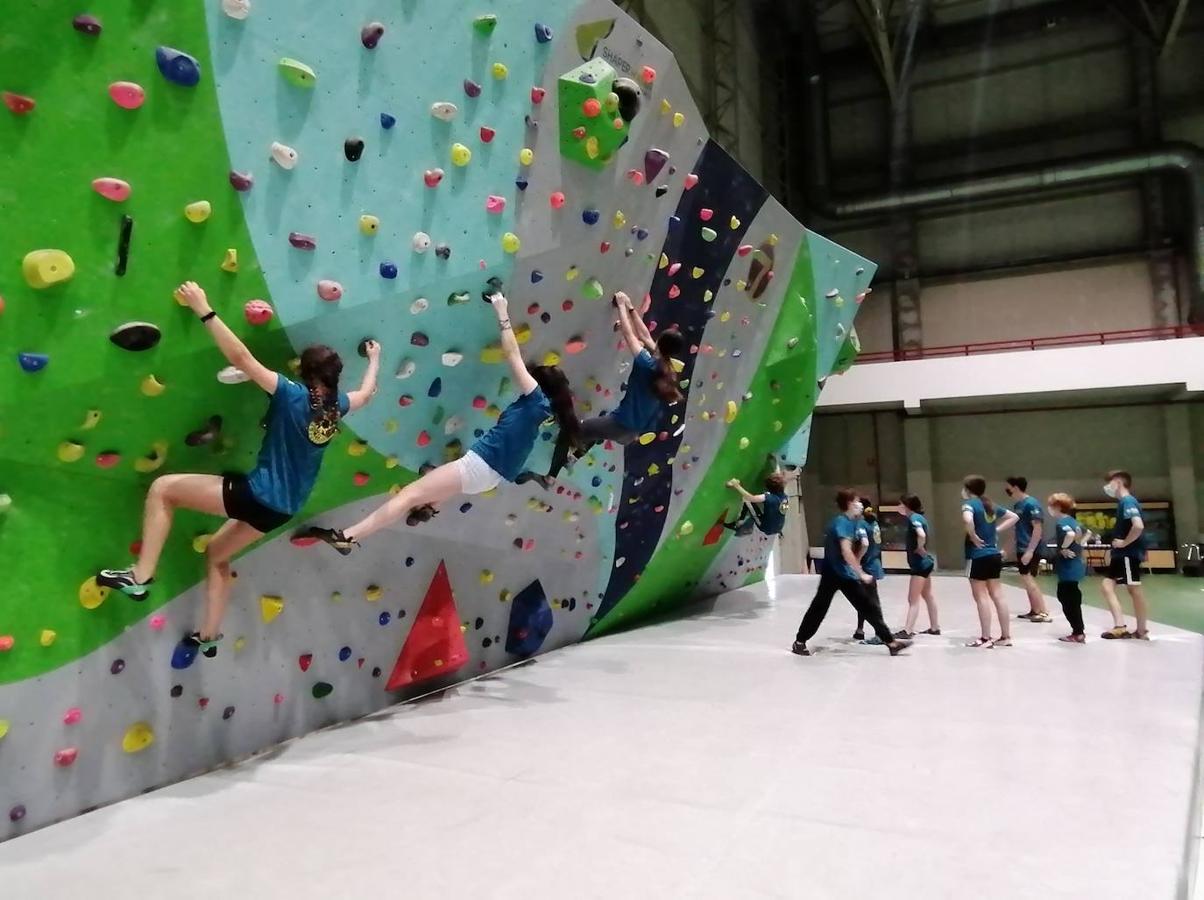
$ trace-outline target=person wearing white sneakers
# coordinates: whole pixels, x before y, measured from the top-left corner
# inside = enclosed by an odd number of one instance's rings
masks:
[[[1044,530],[1042,509],[1038,500],[1027,493],[1028,482],[1025,476],[1011,476],[1006,479],[1005,493],[1014,503],[1013,510],[1018,518],[1015,528],[1015,549],[1019,573],[1030,604],[1029,611],[1016,617],[1036,623],[1052,623],[1045,599],[1035,577],[1039,570],[1041,545]]]
[[[1101,589],[1114,620],[1114,627],[1100,635],[1104,639],[1131,639],[1148,640],[1148,608],[1141,582],[1141,565],[1145,558],[1146,544],[1145,529],[1140,502],[1131,494],[1132,478],[1129,472],[1122,470],[1109,471],[1103,490],[1107,496],[1117,500],[1116,523],[1112,533],[1110,565],[1107,577],[1102,581]],[[1132,600],[1136,622],[1136,630],[1129,633],[1116,590],[1117,585],[1125,585]]]

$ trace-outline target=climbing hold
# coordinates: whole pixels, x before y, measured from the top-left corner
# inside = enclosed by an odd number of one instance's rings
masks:
[[[428,397],[432,398],[436,398],[440,396],[442,389],[442,382],[441,377],[436,377],[431,383],[428,389]]]
[[[511,232],[506,232],[502,237],[502,247],[505,252],[511,254],[517,253],[521,247],[521,241],[517,235]]]
[[[612,219],[613,228],[617,229],[621,228],[625,225],[627,220],[625,215],[621,210],[617,210]]]
[[[710,242],[714,241],[717,236],[717,232],[709,227],[703,227],[701,230],[701,235],[705,241]]]
[[[88,14],[81,14],[74,17],[72,21],[72,25],[75,30],[81,33],[91,36],[97,36],[101,34],[102,30],[102,24],[96,17]]]
[[[491,143],[497,132],[491,127],[483,125],[479,129],[479,134],[480,140],[484,143]]]
[[[254,180],[251,174],[231,170],[229,174],[229,180],[231,185],[236,191],[243,192],[249,191],[253,186]]]
[[[498,62],[494,62],[491,67],[491,73],[495,80],[503,80],[507,78],[509,73],[508,67],[504,63]]]
[[[483,14],[474,18],[472,24],[475,31],[484,36],[490,36],[494,31],[497,25],[498,19],[495,14]]]
[[[431,247],[431,236],[424,231],[418,231],[410,240],[410,247],[416,253],[425,253]]]
[[[111,98],[119,107],[130,110],[139,108],[145,102],[145,90],[135,82],[120,81],[110,84],[108,91]]]
[[[595,278],[588,278],[582,287],[582,293],[586,298],[595,300],[601,298],[604,294],[604,290],[603,286],[599,280]]]
[[[714,214],[713,210],[709,208],[704,208],[699,211],[699,216],[702,221],[710,221]]]
[[[343,290],[342,286],[339,282],[332,280],[324,279],[317,282],[317,292],[319,297],[324,301],[333,302],[340,300],[343,294]]]
[[[312,68],[297,60],[285,57],[279,60],[278,67],[285,79],[295,86],[306,88],[314,88],[316,81],[316,74]]]
[[[671,277],[675,276],[681,267],[681,262],[675,262],[668,267],[667,274],[670,278]]]
[[[110,177],[104,177],[92,180],[92,187],[95,192],[107,199],[114,202],[123,202],[130,196],[131,188],[127,181]]]
[[[43,249],[28,252],[22,262],[23,275],[30,287],[37,289],[45,289],[55,284],[67,281],[73,276],[75,269],[74,261],[65,251],[54,249]]]
[[[122,349],[135,352],[147,350],[157,345],[161,337],[161,333],[158,327],[152,324],[143,322],[129,322],[120,326],[110,333],[110,341]]]
[[[154,733],[150,724],[146,722],[136,722],[126,730],[122,740],[122,749],[127,753],[133,754],[144,750],[154,742]]]
[[[462,167],[467,166],[472,157],[471,150],[463,144],[457,142],[452,145],[451,152],[451,160],[454,165],[458,167]]]
[[[542,23],[536,22],[534,26],[534,31],[537,42],[542,44],[549,43],[553,38],[553,32],[550,27]]]
[[[479,97],[482,91],[482,86],[471,79],[465,79],[463,82],[463,88],[466,95],[470,98],[475,98]]]
[[[184,207],[184,214],[187,220],[195,224],[199,224],[205,222],[210,216],[212,211],[212,207],[209,201],[202,200],[190,203]]]
[[[10,723],[8,720],[0,719],[0,739],[3,739],[7,734],[10,728]]]
[[[685,178],[683,184],[686,191],[690,190],[698,184],[699,178],[696,174],[690,173]]]
[[[729,400],[727,401],[725,418],[726,423],[731,424],[737,416],[738,412],[738,407],[735,401]]]
[[[737,254],[741,257],[745,257],[746,256],[753,251],[752,245],[745,244],[740,246],[737,250]]]
[[[446,260],[451,259],[451,247],[447,246],[447,244],[435,244],[435,256],[439,257],[439,259]]]
[[[158,470],[166,460],[168,445],[165,441],[157,441],[152,443],[152,452],[135,460],[134,467],[137,472],[145,474]]]
[[[679,112],[675,112],[673,116],[673,124],[674,128],[679,128],[683,125],[685,121],[685,117],[683,113]]]
[[[385,31],[384,25],[378,21],[373,21],[362,27],[360,36],[363,46],[367,49],[375,49],[379,42]]]
[[[282,613],[284,609],[284,601],[282,597],[271,595],[262,595],[260,598],[260,606],[261,618],[264,623],[270,623]]]
[[[591,226],[596,224],[599,220],[600,216],[600,212],[595,209],[587,209],[582,212],[582,219],[584,223]]]
[[[454,367],[460,364],[463,359],[463,354],[455,351],[449,351],[442,354],[441,359],[442,364],[447,367]]]
[[[227,248],[223,261],[220,266],[221,270],[231,273],[237,272],[239,268],[238,256],[236,248]]]
[[[198,61],[190,55],[177,49],[165,46],[159,46],[155,52],[156,62],[160,72],[170,82],[186,87],[192,87],[199,83],[201,71]]]
[[[333,692],[333,687],[330,683],[324,682],[317,682],[312,689],[312,696],[316,699],[321,699],[329,695]]]
[[[49,362],[49,356],[45,354],[22,352],[17,354],[19,364],[24,371],[31,373],[39,372],[47,366]]]
[[[310,251],[316,250],[317,244],[316,238],[310,235],[298,232],[291,232],[288,236],[288,240],[291,246],[295,248]]]
[[[384,591],[380,586],[373,584],[369,584],[365,589],[365,599],[369,602],[376,602],[382,599]]]
[[[82,457],[85,449],[83,445],[72,441],[63,441],[58,446],[56,453],[57,458],[62,462],[67,463],[71,463],[79,461]]]
[[[444,171],[439,168],[426,170],[424,174],[424,181],[427,187],[433,188],[437,186],[444,176]]]
[[[364,148],[364,140],[358,137],[348,137],[344,143],[344,150],[345,158],[350,162],[356,162],[361,158]]]
[[[295,149],[277,141],[270,144],[270,156],[280,167],[286,170],[290,170],[294,168],[298,160],[298,155]]]
[[[506,203],[505,198],[497,195],[488,195],[485,206],[487,212],[493,214],[500,214],[504,211]]]
[[[600,115],[602,107],[600,102],[596,98],[590,97],[583,102],[582,107],[582,113],[588,118],[595,118]]]
[[[379,273],[382,278],[390,280],[397,278],[399,269],[397,265],[390,261],[382,261],[379,265]]]
[[[253,299],[248,301],[244,306],[244,317],[249,324],[256,326],[265,324],[273,319],[273,309],[266,301],[259,299]]]
[[[397,120],[395,116],[386,112],[381,112],[379,116],[381,127],[386,130],[392,129],[396,124]]]
[[[110,589],[98,585],[94,577],[90,577],[81,584],[78,593],[79,602],[82,607],[89,610],[95,609],[102,605],[110,593]]]
[[[244,20],[250,15],[250,0],[222,0],[221,5],[223,13],[229,17],[236,20]]]
[[[54,755],[54,764],[59,767],[64,768],[71,766],[76,761],[78,754],[78,748],[70,747],[56,751]]]
[[[645,180],[645,176],[644,173],[636,169],[629,169],[626,174],[629,180],[638,186],[644,184]]]
[[[44,648],[49,647],[54,643],[57,638],[57,632],[51,629],[43,629],[39,635],[39,643]]]
[[[379,229],[380,221],[376,215],[364,214],[359,217],[359,228],[362,234],[369,236],[375,235]]]
[[[5,91],[0,94],[4,103],[15,115],[25,115],[32,111],[36,105],[36,101],[28,96],[20,95],[11,92]]]
[[[611,243],[607,241],[600,242],[600,253],[604,254],[608,252],[611,247]]]
[[[566,197],[564,193],[560,191],[554,191],[549,198],[549,202],[552,208],[557,210],[562,209],[566,201]]]
[[[688,536],[694,532],[694,526],[692,522],[686,519],[679,527],[678,532],[679,536]]]
[[[432,104],[430,108],[430,114],[435,118],[444,122],[449,122],[453,120],[458,112],[458,107],[453,103],[445,101],[440,101]]]
[[[470,302],[471,298],[471,294],[467,291],[462,290],[450,292],[447,302],[447,306],[452,306],[464,304]]]
[[[414,332],[411,337],[410,343],[415,346],[424,347],[429,345],[429,338],[424,332]]]
[[[657,74],[655,69],[651,66],[646,65],[641,68],[641,78],[645,85],[651,85],[654,83]]]
[[[158,380],[156,376],[152,374],[148,374],[141,383],[140,388],[142,395],[149,397],[155,397],[159,396],[166,390],[166,386]]]
[[[520,150],[518,158],[521,165],[526,166],[532,165],[534,161],[534,150],[525,147]]]
[[[668,153],[657,148],[652,148],[645,152],[644,161],[644,173],[645,177],[648,182],[655,180],[668,162],[670,157]]]
[[[105,451],[97,455],[95,462],[98,467],[107,469],[115,467],[120,461],[120,454],[114,451]]]
[[[63,717],[63,724],[70,725],[78,724],[82,719],[82,710],[77,707],[72,707],[67,710]]]
[[[543,87],[533,86],[530,93],[532,103],[537,105],[541,103],[546,95],[546,91]]]

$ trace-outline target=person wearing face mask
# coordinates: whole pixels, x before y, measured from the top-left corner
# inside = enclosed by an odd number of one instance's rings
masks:
[[[1006,479],[1005,494],[1014,501],[1013,510],[1018,518],[1015,528],[1015,545],[1018,568],[1030,605],[1029,611],[1016,617],[1036,623],[1047,623],[1052,622],[1044,597],[1035,577],[1039,569],[1040,561],[1039,549],[1041,545],[1044,527],[1041,506],[1038,500],[1027,493],[1028,479],[1023,476],[1011,476]]]
[[[1055,532],[1057,539],[1054,567],[1057,580],[1057,597],[1073,632],[1058,639],[1063,642],[1074,643],[1086,643],[1085,631],[1082,613],[1082,596],[1079,584],[1086,574],[1083,545],[1087,534],[1074,516],[1075,504],[1074,498],[1065,493],[1054,493],[1047,499],[1048,513],[1055,522]]]
[[[962,494],[962,515],[965,533],[965,553],[967,561],[967,574],[978,613],[981,629],[981,637],[966,646],[986,648],[1011,646],[1009,612],[1001,588],[1002,553],[998,545],[998,535],[1014,526],[1019,519],[1014,512],[997,507],[985,494],[986,482],[982,476],[972,475],[964,478]],[[993,605],[1000,625],[1000,637],[991,639],[991,609]]]
[[[875,582],[873,575],[863,570],[854,546],[857,539],[857,522],[864,508],[856,493],[847,489],[837,491],[835,499],[839,512],[829,523],[825,532],[825,549],[823,569],[817,591],[800,624],[792,649],[793,654],[811,656],[807,643],[817,632],[830,607],[831,601],[839,590],[871,627],[893,657],[909,646],[912,642],[895,638],[885,623],[880,605],[866,589]]]
[[[874,580],[867,590],[874,602],[879,604],[878,584],[885,576],[881,553],[882,535],[876,514],[868,498],[862,497],[859,501],[863,508],[861,517],[857,524],[857,550],[862,569],[872,575]],[[853,636],[853,640],[863,640],[865,618],[859,611],[857,625]],[[914,636],[909,633],[897,632],[894,637],[902,639],[909,639]]]
[[[1141,583],[1141,564],[1144,560],[1146,546],[1145,529],[1140,503],[1131,493],[1132,477],[1126,470],[1109,471],[1103,490],[1108,497],[1117,500],[1116,522],[1112,536],[1109,572],[1100,586],[1114,621],[1114,627],[1100,636],[1105,639],[1132,639],[1148,640],[1148,609]],[[1136,622],[1136,630],[1129,633],[1116,590],[1117,585],[1125,585],[1132,600]]]

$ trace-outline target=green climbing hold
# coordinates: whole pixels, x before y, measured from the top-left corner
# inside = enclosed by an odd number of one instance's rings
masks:
[[[295,59],[286,57],[280,59],[278,65],[282,74],[293,85],[305,88],[314,88],[317,77],[313,69],[307,65]]]
[[[312,689],[312,694],[315,699],[321,699],[329,695],[333,692],[333,687],[330,683],[324,682],[317,682]]]
[[[705,241],[712,242],[716,239],[717,235],[716,231],[708,227],[703,227],[701,230],[701,235]]]
[[[589,278],[584,284],[582,290],[583,295],[589,299],[599,299],[603,297],[604,293],[604,289],[600,281],[595,278]]]
[[[497,16],[493,14],[486,14],[475,17],[473,21],[473,27],[476,32],[484,36],[490,36],[494,31],[498,22]]]

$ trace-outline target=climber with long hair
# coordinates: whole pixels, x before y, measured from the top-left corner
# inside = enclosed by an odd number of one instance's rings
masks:
[[[966,570],[980,622],[980,637],[966,645],[973,648],[1012,647],[1010,632],[1010,615],[1001,584],[1002,556],[998,536],[1014,526],[1020,518],[1014,512],[998,506],[985,494],[986,481],[982,476],[970,475],[963,482],[961,510],[965,535]],[[991,637],[991,610],[993,605],[1000,629],[1000,637]]]
[[[496,424],[487,432],[459,459],[433,469],[405,487],[361,521],[344,529],[310,527],[297,536],[321,539],[344,555],[349,554],[362,540],[407,515],[416,508],[431,507],[458,495],[480,494],[493,489],[503,481],[515,481],[533,448],[542,426],[549,417],[554,417],[562,435],[571,442],[577,440],[580,427],[567,377],[557,366],[527,366],[524,362],[509,319],[507,298],[496,288],[488,297],[498,320],[503,353],[520,396],[503,411]]]
[[[120,590],[137,601],[146,599],[177,509],[186,509],[228,518],[206,545],[206,606],[201,626],[184,639],[209,658],[216,654],[220,625],[229,600],[233,577],[229,563],[233,556],[263,536],[283,526],[304,506],[316,481],[325,450],[338,431],[342,417],[365,406],[376,392],[380,347],[374,340],[363,345],[369,363],[358,390],[344,394],[338,386],[344,363],[329,346],[313,345],[301,353],[299,383],[264,366],[210,306],[204,290],[192,280],[179,286],[174,294],[196,314],[229,363],[271,396],[265,421],[266,430],[256,464],[249,474],[170,474],[157,477],[147,493],[139,557],[131,568],[102,570],[95,579],[100,586]]]
[[[546,489],[568,463],[571,451],[579,459],[597,444],[608,440],[623,446],[632,443],[641,435],[656,428],[665,410],[683,398],[674,365],[685,353],[688,344],[678,331],[666,330],[655,341],[628,295],[617,291],[612,301],[617,310],[617,326],[629,351],[633,354],[633,364],[626,388],[618,407],[611,413],[583,420],[577,434],[569,434],[562,430],[556,442],[549,471],[545,476],[524,471],[518,483],[537,479]]]

